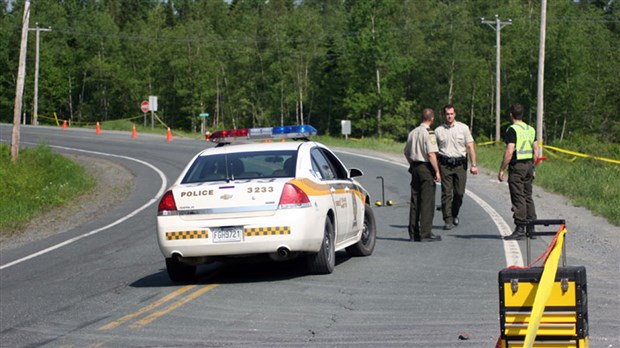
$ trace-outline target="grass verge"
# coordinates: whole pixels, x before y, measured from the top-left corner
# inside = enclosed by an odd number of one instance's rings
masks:
[[[52,207],[61,206],[73,198],[92,189],[95,185],[94,178],[87,176],[84,169],[80,165],[61,155],[53,153],[49,147],[42,145],[32,148],[21,149],[16,163],[12,163],[9,146],[2,144],[0,148],[0,233],[4,235],[11,235],[19,232],[32,217]]]

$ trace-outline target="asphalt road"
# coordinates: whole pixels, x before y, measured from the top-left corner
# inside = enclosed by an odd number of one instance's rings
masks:
[[[374,207],[379,238],[372,257],[350,258],[339,252],[335,271],[329,275],[308,275],[298,262],[202,266],[195,284],[175,285],[168,279],[156,239],[156,205],[162,190],[174,180],[192,156],[206,146],[203,141],[178,139],[166,143],[164,136],[142,135],[133,140],[128,132],[105,132],[97,136],[92,130],[22,127],[21,140],[23,147],[44,143],[53,147],[55,151],[101,157],[124,165],[136,178],[136,186],[126,200],[87,223],[45,239],[2,252],[0,256],[0,347],[270,347],[274,346],[439,347],[493,347],[499,334],[498,272],[508,264],[523,262],[525,242],[504,242],[501,237],[512,229],[507,186],[496,181],[492,175],[470,176],[459,227],[443,232],[440,212],[435,215],[434,232],[444,237],[440,243],[409,243],[407,234],[409,187],[409,176],[401,158],[365,153],[361,155],[345,150],[337,152],[348,168],[357,167],[366,173],[360,180],[375,200],[394,200],[395,206]],[[620,347],[620,281],[619,230],[579,208],[571,207],[557,197],[538,191],[539,218],[567,218],[568,264],[586,266],[588,273],[590,347]],[[1,124],[0,143],[10,143],[11,125]],[[533,254],[537,256],[550,240],[546,237],[533,241]],[[464,333],[469,340],[458,339]]]

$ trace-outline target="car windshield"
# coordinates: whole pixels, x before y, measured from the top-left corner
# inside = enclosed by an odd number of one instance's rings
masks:
[[[182,184],[215,181],[227,181],[259,178],[264,179],[284,177],[295,177],[295,171],[297,151],[261,151],[259,152],[250,152],[199,156],[192,165],[182,180]]]

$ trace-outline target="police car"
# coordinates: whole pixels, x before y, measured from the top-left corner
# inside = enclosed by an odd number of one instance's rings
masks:
[[[304,256],[311,274],[327,274],[333,271],[335,264],[335,252],[344,249],[351,256],[368,256],[372,254],[376,241],[376,224],[368,193],[354,178],[363,175],[361,170],[352,168],[348,170],[332,151],[322,144],[307,139],[317,132],[311,125],[226,130],[207,135],[207,140],[218,145],[206,149],[196,155],[160,200],[157,218],[158,243],[165,259],[168,274],[173,281],[187,281],[193,279],[198,264],[266,255],[276,262]]]

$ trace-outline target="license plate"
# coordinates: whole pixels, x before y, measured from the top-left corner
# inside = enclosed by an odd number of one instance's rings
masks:
[[[213,243],[232,242],[241,242],[243,234],[243,226],[232,226],[234,227],[229,227],[215,228],[211,229],[212,237],[213,239]]]

